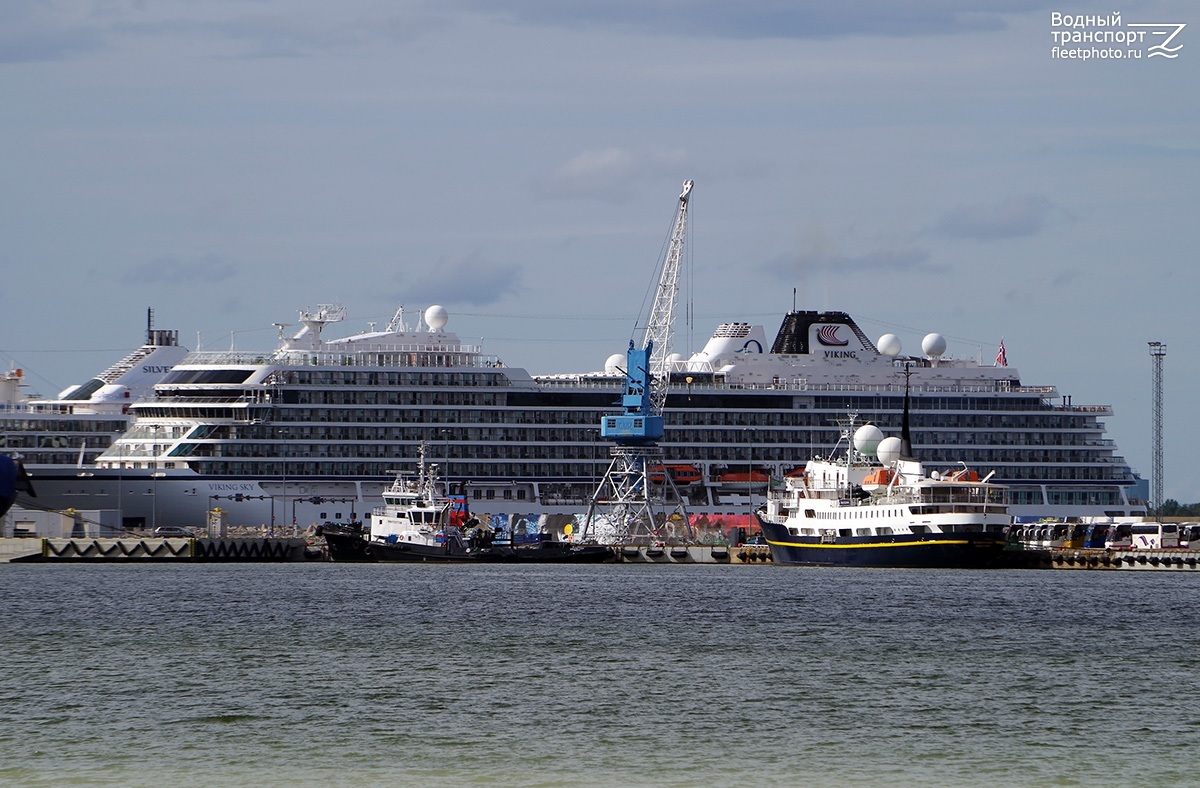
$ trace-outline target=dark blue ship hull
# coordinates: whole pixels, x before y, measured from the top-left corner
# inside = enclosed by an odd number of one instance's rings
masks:
[[[823,542],[821,537],[794,536],[782,525],[766,522],[759,518],[763,534],[771,548],[772,562],[784,565],[884,568],[1001,568],[1012,565],[1011,556],[1006,552],[1004,535],[999,533],[910,534],[883,536],[840,536],[831,542]]]

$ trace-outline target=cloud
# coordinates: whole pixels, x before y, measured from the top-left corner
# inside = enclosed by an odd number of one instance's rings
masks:
[[[0,5],[0,63],[18,63],[62,60],[76,54],[93,51],[102,48],[101,30],[92,18],[72,16],[53,4],[37,0],[4,0]]]
[[[297,14],[286,4],[271,12],[269,4],[260,13],[224,15],[213,18],[186,18],[182,16],[157,22],[143,22],[133,29],[140,33],[163,32],[194,36],[199,33],[218,41],[232,42],[238,48],[233,54],[252,58],[307,57],[323,53],[348,52],[379,41],[402,42],[414,40],[430,30],[445,27],[449,22],[439,15],[413,10],[393,10],[387,13],[365,8],[349,13],[341,3],[313,6],[304,14]],[[201,5],[201,14],[209,8]]]
[[[202,284],[222,281],[232,278],[237,272],[236,265],[211,254],[188,260],[182,260],[170,257],[163,257],[130,266],[119,278],[120,283],[128,285],[161,285]]]
[[[911,248],[877,249],[854,255],[846,255],[817,250],[802,252],[794,256],[781,257],[763,264],[761,268],[786,280],[791,280],[800,275],[817,272],[827,272],[841,274],[861,274],[876,271],[892,273],[919,271],[936,272],[946,268],[929,262],[930,255],[926,250]]]
[[[498,263],[485,260],[475,253],[466,256],[453,258],[443,257],[428,271],[413,277],[403,273],[398,276],[403,292],[398,300],[407,302],[465,304],[480,306],[495,303],[509,293],[516,292],[520,281],[520,267],[514,264]]]
[[[606,26],[651,33],[725,38],[789,38],[806,39],[861,35],[900,37],[1003,29],[1006,25],[1003,15],[1047,8],[1054,4],[1040,0],[991,0],[986,11],[972,11],[960,0],[850,0],[833,4],[824,0],[757,0],[748,4],[724,0],[590,0],[463,0],[463,6],[494,14],[507,15],[518,22],[576,28]]]
[[[434,5],[418,5],[408,8],[375,7],[362,2],[314,3],[260,1],[217,3],[180,2],[79,4],[53,3],[42,0],[0,0],[0,63],[52,61],[95,50],[118,47],[132,39],[184,38],[191,50],[197,41],[219,42],[221,49],[208,50],[213,56],[255,58],[306,57],[322,53],[350,51],[375,42],[412,41],[430,30],[448,27],[453,21]]]
[[[598,150],[588,150],[559,165],[536,180],[532,187],[535,193],[545,198],[572,198],[593,199],[611,202],[624,202],[634,193],[633,182],[646,179],[655,179],[664,174],[676,174],[687,159],[683,150],[637,153],[621,148],[614,147]]]
[[[937,234],[953,238],[971,238],[979,240],[990,240],[1034,236],[1051,223],[1064,217],[1065,213],[1043,195],[1026,195],[1007,198],[998,202],[964,204],[944,214],[936,223],[933,229]]]

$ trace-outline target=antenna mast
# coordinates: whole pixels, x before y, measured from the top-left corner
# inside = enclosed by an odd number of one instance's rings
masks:
[[[1166,345],[1155,340],[1148,343],[1152,364],[1153,398],[1152,435],[1152,490],[1150,503],[1157,519],[1161,522],[1161,509],[1163,502],[1163,447],[1162,443],[1163,425],[1163,360],[1166,354]]]

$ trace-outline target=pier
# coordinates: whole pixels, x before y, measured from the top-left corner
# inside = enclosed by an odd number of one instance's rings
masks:
[[[324,548],[301,537],[281,538],[167,538],[128,537],[124,538],[0,538],[0,563],[86,563],[124,561],[195,562],[292,562],[329,560]],[[1023,569],[1157,571],[1200,572],[1200,550],[1175,548],[1120,550],[1064,548],[1014,551],[1010,566]],[[747,544],[736,546],[712,545],[639,545],[614,545],[615,562],[632,564],[696,564],[765,565],[773,562],[767,545]]]
[[[1089,570],[1163,571],[1200,571],[1200,550],[1177,548],[1114,550],[1095,548],[1085,548],[1079,549],[1064,548],[1049,550],[1027,550],[1033,560],[1029,564],[1030,568]]]
[[[81,563],[105,561],[242,562],[288,562],[320,559],[324,557],[321,549],[315,549],[302,538],[139,538],[84,538],[80,539],[52,538],[18,538],[0,539],[0,563],[69,562]]]
[[[684,564],[689,563],[720,564],[765,564],[771,562],[770,548],[765,545],[743,545],[735,547],[729,547],[722,545],[684,545],[668,546],[644,545],[620,545],[613,548],[618,563]]]

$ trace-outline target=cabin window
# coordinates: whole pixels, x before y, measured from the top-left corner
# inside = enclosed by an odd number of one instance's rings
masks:
[[[871,528],[857,528],[856,531],[856,535],[861,536],[871,536]]]
[[[804,509],[804,516],[807,518],[815,518],[815,510],[811,509]],[[806,530],[811,530],[810,528]]]
[[[887,526],[882,526],[877,529],[877,533],[881,535],[891,535],[893,532],[892,528]]]
[[[929,531],[928,527],[924,525],[911,525],[911,531],[916,534],[921,534],[928,533]]]
[[[842,528],[844,529],[839,529],[838,534],[844,537],[848,537],[852,535],[852,529],[846,528]]]

